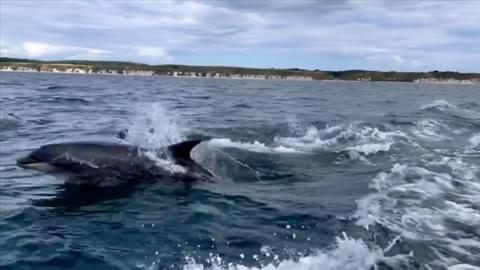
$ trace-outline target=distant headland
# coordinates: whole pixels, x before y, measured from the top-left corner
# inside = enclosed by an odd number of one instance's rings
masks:
[[[0,71],[35,72],[69,73],[80,74],[128,75],[136,75],[147,76],[158,75],[178,77],[219,78],[242,79],[287,80],[329,80],[352,81],[382,81],[451,84],[480,84],[480,73],[463,73],[448,71],[409,72],[353,70],[337,71],[311,70],[293,68],[289,69],[233,67],[227,66],[195,66],[170,64],[164,65],[152,65],[128,62],[108,61],[69,60],[63,61],[41,61],[37,60],[0,57]]]

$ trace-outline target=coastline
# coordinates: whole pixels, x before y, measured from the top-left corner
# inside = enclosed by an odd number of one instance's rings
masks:
[[[248,80],[278,80],[301,81],[313,81],[313,77],[303,76],[285,76],[273,75],[251,74],[238,74],[226,75],[219,73],[206,73],[203,77],[201,74],[194,72],[188,72],[180,73],[175,71],[164,74],[157,74],[153,71],[143,70],[111,70],[107,69],[98,71],[94,71],[91,69],[69,68],[64,70],[54,69],[43,69],[39,70],[31,68],[21,68],[19,69],[7,68],[0,66],[0,72],[13,72],[44,73],[76,74],[81,75],[99,75],[122,76],[162,76],[184,78],[202,78],[225,79]],[[333,79],[328,81],[334,81]]]
[[[79,74],[102,75],[147,76],[162,76],[188,78],[212,78],[250,80],[277,80],[300,81],[333,81],[362,82],[366,81],[375,82],[405,82],[427,84],[447,84],[480,85],[480,73],[463,73],[451,71],[408,72],[386,71],[352,70],[337,71],[311,70],[293,68],[287,69],[265,68],[256,68],[225,66],[196,66],[169,64],[165,65],[152,65],[127,62],[105,61],[72,60],[64,61],[41,61],[28,59],[6,58],[0,57],[0,72],[17,72]]]
[[[300,76],[276,76],[254,75],[250,74],[239,76],[225,76],[221,75],[207,76],[198,76],[191,74],[187,75],[163,74],[155,74],[151,71],[140,70],[124,72],[120,72],[115,70],[111,71],[89,72],[84,70],[79,72],[73,71],[50,71],[44,70],[26,69],[16,70],[0,68],[0,72],[27,73],[48,73],[63,74],[86,75],[111,76],[140,76],[144,77],[151,76],[166,77],[181,78],[204,79],[221,79],[244,80],[261,80],[306,81],[337,82],[397,82],[421,84],[463,85],[480,85],[480,80],[463,80],[449,79],[441,80],[433,78],[423,78],[410,81],[372,80],[367,80],[363,79],[355,80],[327,79],[314,79],[310,77]]]

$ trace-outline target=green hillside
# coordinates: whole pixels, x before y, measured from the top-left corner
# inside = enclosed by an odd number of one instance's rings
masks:
[[[480,73],[462,73],[450,71],[410,72],[399,72],[391,71],[387,72],[362,70],[330,71],[297,69],[298,68],[284,69],[278,69],[270,68],[268,69],[224,66],[200,66],[178,65],[171,64],[167,65],[151,65],[131,62],[109,61],[72,60],[60,61],[41,61],[29,59],[8,58],[0,57],[0,68],[4,69],[9,68],[15,70],[28,68],[40,71],[50,71],[54,69],[58,71],[64,71],[68,69],[77,69],[88,70],[92,73],[97,73],[103,71],[122,74],[128,71],[144,71],[153,73],[155,75],[170,75],[175,74],[179,76],[190,76],[192,73],[199,77],[208,77],[219,76],[224,77],[241,76],[265,76],[269,78],[283,79],[289,77],[307,77],[316,80],[338,80],[357,81],[361,80],[372,81],[387,81],[412,82],[417,79],[460,80],[471,80],[480,81]]]

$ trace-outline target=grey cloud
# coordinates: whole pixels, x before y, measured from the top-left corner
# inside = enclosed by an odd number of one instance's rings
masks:
[[[286,0],[282,1],[268,0],[259,1],[253,0],[236,1],[220,0],[216,0],[212,1],[205,1],[205,3],[216,6],[220,6],[234,10],[266,14],[278,13],[285,14],[295,14],[299,16],[306,14],[320,16],[332,12],[348,8],[350,0],[340,0],[336,1],[328,0]]]
[[[212,50],[219,55],[229,54],[233,60],[237,53],[252,57],[248,62],[270,63],[271,59],[300,59],[311,64],[311,59],[318,59],[318,65],[304,64],[308,68],[351,68],[348,62],[362,62],[374,69],[435,69],[440,68],[479,71],[475,61],[480,60],[479,15],[480,3],[476,1],[367,1],[327,0],[311,1],[303,0],[255,1],[251,0],[237,1],[224,0],[210,1],[18,1],[2,0],[1,5],[1,31],[2,51],[21,53],[22,44],[29,42],[51,44],[50,48],[71,47],[96,49],[112,52],[94,55],[99,58],[157,62],[193,54],[198,58],[204,56],[202,64],[217,63],[222,59],[210,60]],[[67,50],[59,50],[49,58],[68,58],[73,56]],[[154,47],[158,48],[157,59],[138,52],[155,52]],[[242,58],[237,58],[236,62],[223,63],[233,65],[243,65]],[[329,58],[328,64],[321,61]]]

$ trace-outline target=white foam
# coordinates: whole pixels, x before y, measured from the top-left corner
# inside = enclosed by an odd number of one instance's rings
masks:
[[[413,133],[418,137],[431,141],[439,141],[451,139],[450,137],[440,134],[439,133],[446,130],[449,130],[448,126],[446,126],[446,124],[441,123],[438,121],[430,119],[423,120],[419,121],[416,125],[412,130]]]
[[[297,260],[292,259],[280,261],[273,263],[264,264],[260,267],[254,267],[246,266],[241,264],[227,263],[219,256],[214,256],[206,262],[212,265],[207,267],[202,263],[196,262],[193,258],[189,257],[186,258],[187,263],[183,267],[184,270],[205,270],[209,269],[214,270],[292,270],[318,269],[331,270],[337,269],[354,270],[370,269],[380,260],[390,260],[393,262],[401,257],[385,258],[382,250],[377,248],[371,249],[361,240],[349,238],[344,233],[342,237],[337,237],[335,246],[327,250],[318,250],[311,255],[300,258]]]
[[[460,108],[444,100],[435,100],[435,101],[429,104],[425,105],[420,108],[423,110],[431,109],[433,108],[438,109],[442,111],[447,111],[452,112],[458,114],[463,117],[476,119],[480,118],[480,113],[475,111]]]
[[[470,144],[474,147],[480,146],[480,133],[476,134],[474,134],[469,140]]]
[[[358,122],[347,125],[336,125],[320,130],[313,126],[308,126],[300,136],[284,137],[276,136],[271,146],[258,141],[248,142],[239,142],[226,138],[211,139],[210,143],[216,146],[238,148],[253,152],[272,153],[313,153],[319,150],[324,150],[337,152],[341,152],[345,151],[349,153],[351,158],[357,158],[361,159],[362,157],[376,154],[380,152],[390,151],[392,145],[398,141],[402,140],[410,141],[410,137],[400,130],[388,131],[382,131],[375,127],[365,126]],[[301,129],[295,126],[295,128],[297,132]]]
[[[423,110],[425,110],[431,108],[437,108],[441,109],[448,108],[457,108],[456,106],[451,104],[448,102],[444,100],[436,100],[431,103],[425,105],[420,108]]]
[[[371,181],[370,186],[373,192],[357,201],[357,209],[354,215],[357,219],[356,224],[367,229],[374,224],[380,224],[412,241],[428,241],[431,252],[437,255],[436,259],[428,264],[433,265],[440,265],[447,267],[458,263],[457,255],[467,256],[474,260],[480,260],[480,240],[477,236],[469,238],[460,232],[454,232],[459,229],[452,224],[458,223],[475,228],[480,224],[480,213],[476,210],[480,208],[480,185],[477,180],[478,166],[470,164],[459,158],[444,157],[428,163],[430,169],[403,164],[395,164],[389,172],[381,172]],[[436,171],[436,167],[443,168],[440,173]],[[451,172],[445,172],[445,167],[449,168]]]
[[[222,179],[222,181],[234,181],[234,179],[240,179],[256,181],[261,181],[259,172],[254,169],[247,164],[239,160],[218,148],[209,141],[206,143],[202,143],[195,147],[191,154],[192,158],[206,169],[208,170],[218,178]]]
[[[165,156],[165,158],[160,157],[153,151],[147,151],[146,150],[145,155],[154,161],[155,161],[156,165],[165,169],[171,173],[177,173],[181,174],[186,173],[187,169],[182,166],[177,164],[172,160],[167,157],[169,156]]]
[[[283,146],[268,146],[263,143],[257,141],[249,142],[239,142],[233,141],[227,138],[219,138],[217,139],[213,139],[208,142],[211,144],[221,147],[226,147],[243,149],[248,151],[266,153],[300,153],[303,152],[295,149]]]
[[[369,155],[376,154],[380,152],[385,152],[389,151],[393,143],[393,142],[389,141],[391,142],[379,143],[370,143],[349,147],[345,148],[352,156],[356,156],[360,154],[363,155]]]
[[[307,129],[304,135],[299,137],[275,137],[274,141],[278,144],[299,149],[303,149],[312,150],[320,148],[324,148],[326,146],[337,143],[337,138],[335,137],[328,139],[321,139],[321,132],[315,127],[311,126],[307,128]],[[335,131],[342,128],[339,126],[335,126],[331,128],[327,128],[326,132],[331,131]]]
[[[137,108],[136,116],[134,118],[128,129],[126,140],[130,143],[141,147],[146,150],[145,155],[157,163],[157,165],[173,173],[184,173],[186,169],[170,160],[168,154],[161,158],[158,154],[158,150],[169,145],[183,141],[185,138],[174,118],[164,109],[160,103],[155,103]]]
[[[314,127],[309,127],[303,136],[297,137],[274,137],[275,144],[293,148],[297,150],[308,152],[313,152],[316,150],[323,149],[328,151],[341,152],[346,151],[351,159],[358,159],[368,162],[366,156],[378,154],[377,153],[390,151],[394,144],[403,140],[410,142],[410,138],[403,132],[399,130],[387,131],[383,131],[375,127],[365,126],[360,122],[356,122],[348,125],[338,125],[319,130]]]
[[[128,129],[128,133],[126,139],[128,142],[142,147],[148,149],[157,149],[186,140],[184,135],[183,135],[179,126],[172,115],[164,109],[160,103],[153,103],[153,104],[137,108],[136,116],[134,118]]]
[[[457,264],[449,267],[448,270],[480,270],[480,267],[471,265],[469,264]]]

